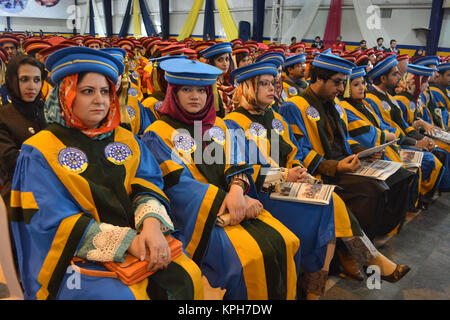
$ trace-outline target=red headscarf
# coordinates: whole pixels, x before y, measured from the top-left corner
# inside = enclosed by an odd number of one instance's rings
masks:
[[[193,125],[195,121],[202,121],[202,135],[214,125],[216,117],[216,111],[214,105],[214,95],[212,90],[212,86],[205,86],[207,98],[204,108],[197,113],[193,114],[188,112],[181,107],[178,100],[177,93],[181,88],[181,85],[175,85],[168,83],[168,86],[165,98],[161,107],[158,111],[160,115],[167,115],[173,119],[189,125]]]

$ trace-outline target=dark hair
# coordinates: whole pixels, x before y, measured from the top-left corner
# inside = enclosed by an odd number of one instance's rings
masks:
[[[386,71],[382,74],[373,79],[373,84],[377,85],[381,84],[381,78],[382,76],[386,76],[387,77],[391,72],[394,67],[392,67]]]
[[[249,56],[249,54],[245,52],[241,52],[243,53],[238,53],[235,55],[236,63],[236,68],[238,67],[240,62],[245,58]]]
[[[397,40],[394,39],[390,40],[390,44],[394,43],[392,42],[397,42],[395,41]]]
[[[310,74],[310,82],[311,84],[316,82],[319,79],[323,79],[321,80],[326,81],[328,80],[334,75],[338,73],[337,71],[333,71],[328,69],[317,67],[311,65]]]
[[[19,55],[14,57],[9,61],[7,65],[5,77],[6,81],[5,82],[7,94],[14,99],[21,99],[20,91],[19,86],[18,71],[21,65],[30,65],[36,67],[40,70],[41,74],[41,81],[44,82],[45,78],[44,66],[35,58],[31,56],[23,55]]]
[[[365,43],[366,43],[366,40],[362,40],[361,39],[360,44]]]
[[[319,38],[320,40],[320,36],[316,36],[315,39]]]
[[[378,39],[377,37],[377,43],[379,40],[383,40],[384,42],[384,38],[383,37],[379,37]]]
[[[295,39],[296,41],[296,37],[294,35],[292,38],[291,36],[291,41]]]
[[[364,59],[358,62],[357,65],[360,66],[368,65],[368,64],[370,60],[369,58],[364,58]]]

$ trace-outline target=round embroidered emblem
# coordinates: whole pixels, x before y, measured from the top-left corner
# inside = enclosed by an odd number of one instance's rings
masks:
[[[219,127],[215,126],[210,129],[209,130],[209,135],[211,136],[212,140],[221,145],[225,144],[226,137],[224,131]]]
[[[128,93],[130,95],[133,97],[137,97],[138,95],[138,91],[134,88],[129,88]]]
[[[254,122],[250,124],[249,130],[250,134],[258,137],[262,138],[266,137],[266,129],[260,123]]]
[[[420,99],[419,98],[416,105],[419,112],[422,112],[423,104],[422,100]]]
[[[163,103],[163,101],[157,101],[154,105],[154,110],[158,112],[161,107]]]
[[[298,94],[298,90],[294,87],[292,87],[292,86],[288,88],[288,93],[291,95],[296,95]]]
[[[388,102],[384,101],[381,102],[382,107],[384,110],[389,112],[391,109],[391,108]]]
[[[416,108],[416,104],[412,101],[410,101],[409,105],[409,109],[413,112],[414,112]]]
[[[138,80],[139,78],[139,74],[136,72],[132,72],[131,75],[135,80]]]
[[[311,106],[309,106],[306,110],[306,114],[309,119],[312,120],[316,121],[320,120],[320,115],[318,111],[318,110]]]
[[[132,119],[136,116],[136,112],[135,111],[131,106],[127,105],[126,108],[126,110],[130,118],[131,119]]]
[[[337,104],[336,102],[335,107],[339,114],[341,118],[344,116],[344,112],[342,108],[339,104]]]
[[[273,119],[272,124],[272,128],[278,133],[276,134],[282,135],[284,132],[284,128],[283,124],[280,120],[276,119]]]
[[[177,151],[181,153],[191,153],[195,151],[197,146],[195,141],[189,134],[181,133],[180,133],[175,136],[173,140],[174,146]]]
[[[72,147],[68,147],[63,149],[59,152],[58,158],[58,162],[65,168],[70,171],[78,174],[84,172],[88,165],[88,160],[86,154],[81,150],[77,148]]]
[[[133,154],[129,146],[119,142],[112,142],[107,145],[104,150],[105,155],[108,160],[117,165],[120,165],[124,163],[131,158]]]
[[[134,69],[136,68],[136,64],[133,62],[131,62],[130,65],[131,68]]]

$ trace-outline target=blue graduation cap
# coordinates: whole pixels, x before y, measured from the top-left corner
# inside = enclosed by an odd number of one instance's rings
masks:
[[[372,69],[367,73],[367,77],[371,79],[375,79],[382,75],[398,64],[397,57],[396,55],[390,55],[384,59],[376,64],[373,69]]]
[[[285,63],[285,56],[283,53],[275,51],[270,51],[272,52],[266,52],[256,58],[255,62],[266,61],[280,61],[280,65]]]
[[[352,73],[352,69],[357,66],[350,61],[344,59],[329,52],[327,53],[321,53],[315,57],[311,64],[315,67],[326,69],[342,73],[345,75],[349,75]]]
[[[435,70],[431,68],[423,66],[424,65],[408,64],[407,65],[406,72],[411,73],[418,75],[431,77],[432,76],[433,76]]]
[[[161,62],[159,66],[165,71],[165,79],[171,84],[191,86],[206,86],[214,84],[218,76],[224,72],[222,70],[213,66],[194,60],[187,59],[182,57],[167,59]]]
[[[232,43],[230,42],[221,42],[223,43],[218,43],[214,45],[199,52],[199,54],[203,55],[204,58],[208,58],[226,53],[231,53],[232,51]]]
[[[270,75],[276,76],[278,72],[279,65],[275,64],[274,61],[261,61],[242,67],[238,68],[232,71],[231,75],[238,84],[245,80],[259,75],[269,74]]]
[[[72,74],[86,72],[96,72],[104,75],[114,82],[115,84],[118,79],[119,71],[124,69],[123,63],[118,59],[110,54],[103,51],[85,47],[69,47],[57,51],[49,56],[46,62],[46,67],[51,73],[51,78],[54,83],[58,83],[66,76]]]
[[[368,65],[363,65],[365,66],[359,66],[352,69],[352,72],[350,76],[350,80],[352,80],[356,78],[363,77],[366,75],[366,71],[365,70],[367,66]]]
[[[443,71],[450,70],[450,62],[446,62],[448,63],[443,63],[438,65],[437,68],[438,71]]]
[[[287,67],[296,64],[306,62],[306,54],[304,53],[300,54],[287,57],[283,66],[283,67]]]
[[[431,65],[438,66],[440,61],[439,57],[435,56],[425,56],[414,61],[414,64],[417,65],[427,66]]]

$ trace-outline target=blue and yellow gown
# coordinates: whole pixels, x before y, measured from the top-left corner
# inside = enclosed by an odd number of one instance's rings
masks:
[[[238,132],[247,132],[248,144],[246,150],[247,162],[253,164],[254,172],[253,177],[258,191],[257,196],[267,210],[299,237],[301,244],[301,265],[304,270],[310,273],[320,270],[323,266],[328,242],[337,237],[349,237],[361,234],[356,218],[350,215],[343,201],[334,193],[328,205],[320,205],[283,201],[270,198],[270,194],[260,191],[265,178],[264,169],[271,166],[289,168],[303,165],[301,161],[301,150],[297,148],[292,131],[283,118],[270,107],[261,115],[253,115],[244,108],[240,107],[226,116],[225,120],[229,127]],[[273,156],[270,149],[277,147],[278,143],[278,149]]]
[[[119,126],[110,135],[100,140],[91,139],[78,130],[66,128],[56,123],[25,141],[18,159],[12,187],[11,205],[13,212],[11,225],[16,245],[21,281],[26,299],[146,299],[154,297],[155,293],[174,299],[203,299],[203,285],[200,269],[184,254],[172,261],[166,270],[160,270],[137,284],[128,286],[116,278],[97,277],[80,274],[79,283],[74,286],[74,275],[68,268],[90,228],[96,224],[108,224],[133,230],[134,222],[133,202],[137,195],[150,195],[156,198],[169,210],[168,199],[162,191],[163,183],[160,168],[150,152],[131,132]],[[105,266],[89,261],[79,266],[86,269],[107,271]]]
[[[292,232],[265,210],[255,219],[247,219],[237,225],[222,227],[216,225],[217,214],[225,198],[231,178],[237,174],[245,174],[251,182],[252,167],[244,162],[235,150],[241,150],[235,140],[231,140],[229,129],[223,120],[217,117],[213,127],[208,130],[203,141],[201,132],[195,132],[193,126],[184,124],[163,115],[147,129],[142,140],[151,150],[160,165],[164,179],[164,191],[170,200],[171,211],[170,215],[176,229],[180,230],[181,237],[187,253],[199,265],[212,287],[220,287],[226,290],[224,299],[294,299],[296,295],[296,286],[300,260],[299,240]]]

